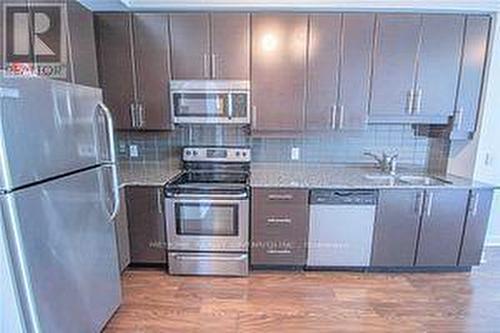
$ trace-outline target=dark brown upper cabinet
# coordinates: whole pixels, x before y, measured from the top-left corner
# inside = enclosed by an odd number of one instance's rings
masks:
[[[307,30],[308,16],[304,14],[257,13],[252,15],[252,60],[251,64],[252,108],[252,126],[254,131],[283,131],[298,132],[304,130],[304,118],[306,77]]]
[[[134,84],[131,37],[131,15],[123,13],[105,13],[96,15],[96,22],[99,77],[100,81],[100,85],[103,91],[104,101],[113,115],[115,128],[121,130],[133,129],[137,118],[134,112],[135,97]]]
[[[172,69],[173,79],[181,80],[204,79],[215,79],[228,80],[232,79],[243,80],[249,80],[250,44],[250,14],[240,13],[183,13],[170,15],[170,23],[172,47]]]
[[[76,1],[68,1],[67,5],[69,28],[69,40],[71,52],[71,68],[73,75],[73,83],[95,87],[99,87],[98,79],[97,62],[96,54],[93,16],[92,12],[84,7]]]
[[[183,13],[181,14],[174,14],[170,15],[170,28],[172,48],[172,75],[173,79],[185,80],[198,79],[210,79],[210,21],[208,13]]]
[[[141,129],[156,130],[167,130],[173,128],[170,111],[170,95],[168,92],[168,85],[170,77],[168,29],[168,14],[162,14],[144,13],[144,14],[133,14],[133,24],[134,32],[133,45],[136,75],[136,95]]]
[[[168,84],[170,76],[168,56],[169,52],[168,33],[168,14],[149,14],[105,13],[96,15],[97,27],[100,83],[103,90],[105,102],[113,113],[115,122],[115,127],[120,130],[160,130],[171,129]]]
[[[453,128],[450,137],[455,140],[466,139],[471,138],[476,128],[477,119],[481,102],[481,96],[483,84],[487,54],[491,21],[491,16],[479,16],[473,15],[466,18],[465,27],[465,32],[459,83],[453,120]]]
[[[459,69],[462,45],[464,21],[464,16],[459,15],[377,14],[375,33],[376,37],[374,53],[370,113],[370,122],[397,123],[425,123],[446,124],[453,112],[456,89],[459,77]]]
[[[368,112],[370,74],[375,14],[348,14],[320,14],[310,15],[309,21],[308,71],[306,121],[306,130],[323,130],[362,129],[366,127]]]

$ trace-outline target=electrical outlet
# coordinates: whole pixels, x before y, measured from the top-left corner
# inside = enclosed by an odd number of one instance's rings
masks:
[[[291,150],[291,159],[294,160],[300,160],[300,148],[296,147],[293,147]]]
[[[125,142],[120,141],[119,144],[119,153],[124,154],[128,153],[127,152],[127,146]]]
[[[139,157],[139,155],[138,146],[134,144],[133,144],[129,146],[129,153],[130,157],[135,158]]]

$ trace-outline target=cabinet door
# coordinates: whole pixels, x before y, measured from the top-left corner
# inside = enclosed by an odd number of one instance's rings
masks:
[[[414,115],[419,118],[420,123],[448,123],[448,117],[453,114],[457,89],[465,18],[463,15],[424,15],[422,23],[422,33],[418,64],[417,84],[415,91]]]
[[[305,88],[307,29],[307,15],[299,14],[271,14],[257,13],[252,16],[252,92],[253,114],[252,124],[254,130],[301,131],[304,126]]]
[[[471,192],[467,214],[467,218],[465,224],[464,233],[460,255],[459,264],[461,266],[466,266],[479,265],[480,263],[489,220],[493,194],[493,190],[473,190]]]
[[[458,259],[461,240],[463,232],[464,223],[469,192],[469,190],[441,189],[426,191],[425,205],[421,225],[416,261],[416,266],[456,266]]]
[[[212,51],[211,68],[212,78],[224,80],[249,80],[250,74],[250,15],[245,13],[216,13],[211,14],[212,30]]]
[[[172,74],[174,80],[210,79],[210,46],[209,42],[210,34],[209,14],[205,13],[179,13],[170,15],[170,21],[172,69]]]
[[[131,105],[135,102],[134,89],[133,67],[131,53],[131,19],[129,14],[123,13],[113,13],[109,14],[100,14],[96,15],[97,23],[99,75],[101,88],[103,89],[104,101],[113,113],[115,128],[125,130],[134,128],[132,126]]]
[[[73,83],[95,87],[99,87],[98,81],[97,62],[95,44],[95,38],[93,16],[92,12],[88,10],[76,1],[68,1],[67,5],[68,11],[69,30],[72,68],[73,70]]]
[[[376,31],[376,39],[374,53],[374,62],[371,97],[370,122],[404,122],[408,120],[411,110],[409,95],[414,87],[416,70],[416,60],[418,48],[421,22],[421,15],[403,14],[381,14],[377,16]]]
[[[465,25],[466,24],[460,76],[460,80],[458,88],[457,102],[455,107],[454,126],[451,135],[451,139],[466,139],[475,131],[477,118],[480,106],[481,94],[482,90],[487,53],[491,18],[490,16],[467,16]]]
[[[168,56],[169,52],[168,33],[168,15],[164,14],[154,14],[134,14],[134,50],[137,78],[137,100],[140,106],[139,112],[140,128],[150,130],[158,130],[171,129],[172,127],[170,120],[170,106],[168,88],[170,73]]]
[[[340,70],[339,103],[338,110],[338,123],[337,128],[342,129],[362,129],[366,127],[368,115],[369,92],[373,43],[373,32],[375,25],[375,14],[344,14],[342,29],[343,33],[342,40],[342,52]]]
[[[341,23],[342,18],[341,14],[316,14],[309,17],[309,34],[308,67],[307,95],[306,116],[306,127],[308,130],[327,129],[335,129],[336,121],[335,117],[338,100],[338,86],[340,57]]]
[[[163,208],[162,189],[157,187],[129,187],[126,192],[127,200],[127,211],[129,228],[130,248],[131,264],[166,263],[166,250],[159,248],[165,244],[165,231],[163,213]]]
[[[130,245],[128,225],[127,214],[127,208],[125,188],[120,188],[120,208],[118,214],[115,219],[115,227],[117,243],[119,265],[120,271],[123,272],[127,267],[130,263]]]
[[[415,257],[421,212],[423,206],[424,192],[416,190],[381,190],[379,196],[376,221],[374,230],[371,266],[390,267],[398,267],[413,266]]]

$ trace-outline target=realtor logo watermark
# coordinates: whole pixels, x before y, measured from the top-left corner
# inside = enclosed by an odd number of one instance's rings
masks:
[[[14,3],[5,3],[3,7],[3,41],[4,67],[8,75],[34,75],[53,78],[67,78],[67,43],[66,8],[64,4],[50,4],[38,3],[27,6]]]

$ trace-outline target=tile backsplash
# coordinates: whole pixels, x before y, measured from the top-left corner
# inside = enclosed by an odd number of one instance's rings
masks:
[[[373,159],[364,155],[364,152],[380,153],[384,151],[399,153],[398,163],[439,173],[445,171],[449,150],[449,141],[445,135],[431,138],[417,135],[412,125],[369,125],[367,130],[359,131],[342,131],[324,134],[320,133],[306,134],[292,138],[266,137],[255,137],[250,135],[250,130],[247,126],[201,125],[183,125],[170,132],[117,132],[119,159],[139,162],[162,161],[174,159],[179,160],[182,147],[191,145],[212,146],[249,146],[253,149],[253,162],[299,163],[373,163]],[[299,148],[293,152],[299,155],[297,160],[292,158],[292,148]],[[130,152],[134,153],[137,148],[137,156],[131,156]]]

